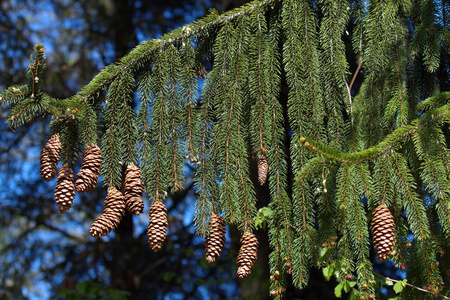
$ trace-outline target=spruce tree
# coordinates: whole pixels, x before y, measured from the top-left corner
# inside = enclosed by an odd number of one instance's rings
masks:
[[[393,260],[397,267],[406,271],[406,281],[397,281],[394,288],[404,300],[448,295],[450,212],[450,156],[449,147],[450,97],[448,68],[450,1],[425,1],[257,0],[221,15],[212,11],[204,18],[141,44],[115,64],[109,65],[75,95],[66,99],[55,99],[41,88],[45,64],[45,51],[42,43],[35,46],[28,71],[29,83],[10,87],[0,93],[0,104],[12,107],[7,122],[13,128],[25,124],[37,116],[49,115],[52,133],[59,137],[58,158],[52,156],[51,176],[57,173],[52,165],[59,160],[67,173],[86,148],[101,145],[101,161],[87,178],[95,184],[98,171],[109,192],[101,224],[94,223],[91,233],[97,238],[116,228],[125,209],[124,192],[127,199],[141,196],[141,191],[130,192],[130,181],[141,189],[140,179],[153,204],[148,228],[149,242],[156,252],[163,247],[167,225],[167,214],[164,202],[169,194],[183,188],[186,163],[195,168],[195,230],[215,247],[213,262],[220,255],[223,239],[211,225],[219,215],[228,226],[236,226],[243,234],[238,277],[247,276],[256,257],[258,242],[252,233],[258,224],[267,222],[270,245],[271,295],[281,298],[290,279],[298,289],[307,286],[310,268],[321,268],[326,279],[334,276],[338,281],[336,294],[343,290],[360,299],[373,299],[379,284],[393,284],[394,279],[385,279],[372,268],[376,258]],[[255,185],[269,186],[271,201],[264,214],[257,213]],[[57,186],[58,194],[70,195],[70,202],[60,209],[61,213],[69,209],[74,191],[72,176],[65,176],[65,187]],[[132,180],[126,176],[129,166],[139,166]],[[252,181],[249,170],[253,166],[258,168],[258,181]],[[355,77],[363,80],[360,89],[354,87]],[[358,64],[354,73],[350,72],[350,64]]]

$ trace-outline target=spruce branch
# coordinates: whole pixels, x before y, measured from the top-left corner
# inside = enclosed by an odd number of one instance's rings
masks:
[[[20,86],[12,86],[4,90],[0,93],[0,105],[6,105],[4,106],[10,105],[8,106],[14,105],[22,100],[26,98],[26,96],[30,94],[29,90],[28,85],[24,85]]]
[[[201,34],[215,27],[236,19],[243,15],[247,15],[257,8],[266,8],[279,0],[255,0],[239,8],[226,12],[220,16],[212,13],[189,25],[185,25],[180,29],[176,29],[160,38],[147,41],[142,43],[121,59],[119,64],[115,65],[110,65],[103,70],[88,84],[82,88],[82,91],[75,96],[78,101],[87,101],[95,95],[104,91],[113,80],[122,72],[136,69],[147,61],[152,54],[171,45],[178,43],[185,39]]]
[[[202,236],[207,236],[209,210],[212,208],[212,212],[217,213],[214,202],[214,184],[211,185],[211,178],[215,178],[215,165],[217,154],[217,143],[214,143],[212,157],[209,161],[208,156],[209,148],[207,143],[210,133],[209,125],[211,121],[210,111],[212,106],[212,87],[213,81],[211,76],[209,76],[205,87],[203,111],[200,117],[199,128],[201,128],[201,135],[199,143],[200,153],[200,160],[196,169],[195,176],[196,187],[199,191],[195,206],[195,216],[194,221],[196,228],[196,233]],[[211,168],[207,168],[209,163],[212,164]]]
[[[386,153],[388,150],[393,149],[407,137],[419,130],[425,128],[435,122],[448,122],[450,115],[450,104],[447,104],[439,108],[431,110],[426,113],[422,116],[412,121],[411,123],[398,128],[388,135],[377,145],[357,152],[347,153],[337,150],[310,138],[300,137],[299,141],[307,148],[324,156],[345,163],[356,163],[373,159],[382,154]]]
[[[30,98],[33,98],[39,95],[40,89],[40,78],[42,74],[43,70],[45,66],[45,52],[43,44],[38,44],[34,46],[33,60],[33,64],[29,66],[28,74],[29,80],[29,84],[31,92]]]

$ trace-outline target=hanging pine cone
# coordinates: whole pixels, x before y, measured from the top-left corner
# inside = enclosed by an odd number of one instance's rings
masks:
[[[377,256],[379,261],[383,261],[387,259],[392,250],[394,245],[395,233],[395,225],[393,217],[391,213],[385,204],[381,204],[375,209],[373,213],[373,217],[371,223],[371,228],[373,232],[373,242],[377,250]]]
[[[205,241],[205,250],[206,260],[210,263],[214,262],[220,255],[224,247],[225,241],[225,234],[226,232],[224,219],[218,214],[214,213],[211,217],[210,222],[210,227],[211,225],[210,231]]]
[[[269,166],[266,157],[262,156],[260,158],[259,156],[257,167],[258,165],[258,181],[261,186],[264,185],[267,179],[268,174],[268,170]]]
[[[103,159],[100,148],[96,145],[93,145],[86,148],[83,155],[82,163],[80,172],[76,176],[75,187],[77,192],[88,192],[92,191],[95,187],[97,183]]]
[[[75,195],[73,180],[73,172],[69,165],[65,164],[61,168],[58,173],[57,183],[56,185],[54,194],[56,203],[58,204],[59,210],[60,213],[64,213],[70,209],[74,199]]]
[[[117,228],[120,223],[122,218],[125,213],[125,203],[124,198],[122,193],[116,189],[112,188],[114,189],[109,190],[104,202],[103,207],[103,213],[93,222],[91,226],[90,231],[91,236],[98,238],[106,235],[111,231]]]
[[[62,146],[60,141],[59,134],[53,133],[49,138],[41,151],[40,156],[40,174],[44,180],[48,181],[55,177],[56,173],[57,164],[59,160],[60,153]]]
[[[256,237],[253,233],[249,232],[245,232],[242,236],[240,241],[241,243],[241,247],[238,253],[237,259],[238,267],[237,274],[236,272],[237,277],[241,279],[248,276],[251,272],[251,268],[257,257],[257,252],[258,242]]]
[[[144,188],[143,183],[141,180],[142,175],[139,168],[134,165],[129,165],[125,173],[124,190],[124,194],[126,205],[127,210],[131,213],[137,215],[141,214],[144,209],[144,204],[141,198]]]
[[[154,252],[157,252],[161,250],[164,241],[166,237],[166,233],[168,224],[167,217],[167,210],[165,206],[162,202],[158,201],[154,201],[150,208],[149,216],[148,233],[148,241],[150,245]]]

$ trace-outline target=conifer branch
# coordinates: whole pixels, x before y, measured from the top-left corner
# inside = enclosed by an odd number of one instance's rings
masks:
[[[252,189],[250,185],[246,182],[248,177],[245,173],[244,159],[246,159],[244,155],[240,155],[237,160],[237,169],[239,178],[240,192],[239,199],[240,197],[240,203],[241,209],[243,213],[243,218],[241,226],[242,226],[242,231],[245,232],[251,231],[252,225],[251,221],[253,218],[252,214],[254,214],[256,210],[254,203],[254,199],[249,198],[249,196],[253,196],[251,192]],[[238,134],[240,134],[240,125],[238,125]]]
[[[194,142],[193,116],[192,105],[195,105],[196,101],[194,97],[197,91],[197,84],[193,67],[194,65],[194,53],[193,44],[190,38],[186,38],[188,39],[183,39],[181,52],[183,61],[182,65],[183,71],[183,76],[181,76],[182,80],[181,84],[183,93],[183,97],[185,98],[185,106],[187,110],[188,143],[187,148],[189,152],[189,155],[191,162],[196,162],[197,159],[196,154]]]
[[[280,92],[280,55],[278,47],[281,30],[281,22],[278,14],[273,14],[273,18],[269,28],[269,36],[270,46],[268,49],[270,55],[268,59],[268,76],[269,108],[270,106],[269,114],[271,134],[272,139],[270,140],[268,152],[269,172],[269,185],[272,198],[271,206],[276,212],[276,219],[270,227],[270,232],[274,232],[276,236],[276,242],[271,245],[275,249],[277,259],[275,264],[271,261],[272,268],[277,268],[284,267],[281,258],[283,252],[286,256],[286,263],[291,263],[293,256],[293,245],[294,235],[291,231],[291,216],[292,204],[289,197],[286,192],[287,178],[286,174],[287,172],[286,159],[283,147],[285,138],[284,131],[284,120],[282,106],[278,100]],[[285,237],[280,240],[280,231],[283,230]]]
[[[447,121],[450,117],[450,104],[448,104],[436,109],[429,111],[424,115],[412,121],[411,123],[398,128],[390,134],[381,142],[376,146],[352,153],[346,153],[339,151],[312,139],[304,137],[300,137],[300,142],[309,149],[327,157],[344,163],[356,163],[373,159],[391,149],[397,147],[397,143],[404,141],[404,139],[417,131],[428,126],[433,123],[439,121]]]
[[[196,232],[201,236],[206,236],[207,232],[209,212],[211,205],[213,213],[217,213],[214,203],[215,197],[214,189],[215,185],[210,188],[211,181],[214,181],[215,175],[215,164],[217,156],[217,143],[213,143],[211,158],[208,161],[208,146],[207,141],[209,134],[210,111],[212,99],[212,87],[210,87],[213,81],[211,75],[207,81],[204,95],[206,101],[203,106],[203,114],[201,117],[201,123],[199,124],[201,129],[201,138],[199,147],[200,149],[200,160],[198,168],[196,169],[195,176],[196,186],[200,192],[196,202],[195,210],[196,212],[194,221],[196,226]],[[211,162],[211,168],[207,167],[207,162]],[[212,173],[208,179],[208,173]]]
[[[169,57],[168,65],[169,69],[168,71],[169,75],[168,94],[170,125],[169,123],[172,143],[172,158],[171,156],[172,164],[171,168],[172,172],[171,177],[172,192],[175,192],[182,188],[182,175],[181,177],[182,165],[184,164],[183,153],[180,152],[181,145],[179,144],[183,134],[180,132],[180,127],[178,119],[178,114],[181,114],[179,96],[177,92],[178,84],[177,82],[179,77],[180,67],[180,60],[179,58],[180,54],[175,47],[171,46],[167,50]]]
[[[280,0],[255,0],[239,8],[227,12],[221,15],[217,15],[213,13],[189,25],[185,25],[183,28],[174,30],[159,39],[147,41],[141,44],[120,60],[120,63],[116,65],[110,65],[103,70],[88,84],[81,89],[83,90],[74,97],[79,101],[87,101],[95,95],[105,90],[112,81],[123,71],[127,72],[135,69],[147,61],[152,54],[171,45],[173,45],[183,40],[203,33],[210,29],[236,19],[243,15],[247,15],[257,8],[265,8]]]
[[[168,152],[166,148],[166,126],[165,122],[166,118],[165,104],[164,97],[167,80],[166,76],[164,73],[167,68],[167,58],[164,51],[160,48],[155,69],[156,93],[154,101],[155,106],[153,109],[153,120],[155,123],[156,135],[156,139],[154,147],[156,148],[155,152],[154,173],[154,180],[153,185],[155,189],[154,194],[156,199],[160,200],[163,196],[165,191],[164,176],[165,161],[163,155]]]
[[[30,93],[27,85],[24,85],[20,86],[12,86],[8,88],[0,93],[0,105],[13,105],[26,98],[26,96]]]
[[[412,231],[417,237],[424,241],[429,238],[429,231],[427,219],[424,208],[420,199],[413,190],[414,186],[413,185],[412,179],[408,171],[407,172],[408,168],[405,161],[403,157],[391,150],[390,156],[391,156],[395,168],[400,180],[401,185],[405,194],[406,200],[404,204],[407,210],[407,218],[410,223]]]

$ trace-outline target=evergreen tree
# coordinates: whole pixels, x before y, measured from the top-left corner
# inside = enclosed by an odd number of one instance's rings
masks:
[[[73,187],[70,168],[83,151],[97,144],[101,145],[102,164],[100,174],[108,194],[102,215],[91,232],[97,238],[116,228],[126,209],[126,200],[130,191],[128,184],[141,187],[140,179],[153,204],[149,211],[149,243],[155,251],[161,249],[167,226],[167,213],[164,202],[168,194],[183,189],[186,160],[195,168],[195,223],[197,233],[207,239],[208,253],[221,253],[223,224],[237,227],[242,232],[238,277],[247,276],[256,257],[258,243],[252,232],[263,222],[267,222],[270,245],[271,295],[281,297],[290,278],[297,288],[306,287],[311,267],[321,268],[326,279],[335,276],[339,283],[335,291],[351,291],[358,299],[373,299],[380,280],[373,267],[376,255],[370,251],[373,243],[379,260],[392,259],[400,269],[406,269],[406,281],[398,281],[394,287],[407,300],[448,294],[450,211],[449,201],[450,181],[448,62],[450,2],[446,1],[294,1],[258,0],[221,15],[213,11],[205,17],[156,39],[142,43],[117,63],[108,66],[77,94],[65,99],[55,99],[41,88],[45,59],[43,44],[36,45],[28,71],[29,84],[9,87],[0,94],[0,104],[12,107],[8,121],[11,127],[22,126],[37,116],[50,114],[52,134],[58,134],[61,144],[58,153],[63,169],[57,196],[60,205]],[[252,165],[258,168],[259,184],[270,186],[270,205],[257,213],[255,184],[250,175]],[[140,169],[129,180],[127,169],[136,167]],[[199,96],[199,77],[207,77]],[[362,78],[361,88],[354,88],[355,78]],[[350,61],[349,53],[357,54],[358,62]],[[352,75],[349,67],[355,63],[359,66]],[[56,155],[47,147],[46,156]],[[132,109],[136,97],[138,102],[137,110]],[[62,214],[71,206],[63,204]],[[393,284],[392,280],[384,279],[383,284]]]

